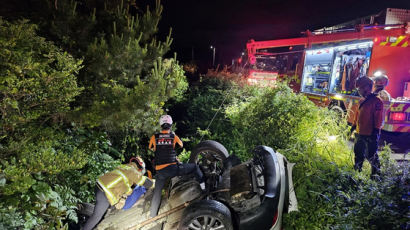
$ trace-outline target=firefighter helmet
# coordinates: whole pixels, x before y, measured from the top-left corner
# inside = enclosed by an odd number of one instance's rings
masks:
[[[375,83],[375,85],[377,88],[380,87],[386,87],[388,85],[389,81],[388,77],[387,76],[387,75],[382,74],[382,75],[374,77],[373,79]]]
[[[142,174],[145,174],[145,163],[141,157],[139,156],[135,156],[137,157],[132,157],[129,162],[131,163],[135,163],[138,168],[138,171],[142,172]]]
[[[373,80],[370,78],[366,76],[363,77],[359,78],[356,81],[356,86],[357,88],[366,86],[370,86],[371,89],[373,85]]]
[[[161,127],[163,124],[167,124],[172,125],[172,117],[169,115],[163,115],[161,116],[159,122]]]

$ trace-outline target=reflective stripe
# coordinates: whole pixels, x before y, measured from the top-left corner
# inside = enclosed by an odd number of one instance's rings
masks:
[[[123,179],[128,188],[132,187],[130,186],[128,178],[119,170],[117,169],[118,170],[114,170],[114,172],[117,172]]]
[[[405,36],[400,36],[396,39],[398,40],[390,45],[393,47],[396,46],[407,37]]]
[[[97,182],[104,191],[111,205],[115,204],[117,201],[118,200],[114,198],[116,197],[110,192],[108,188],[107,189],[99,178],[97,181]]]
[[[120,181],[124,179],[121,177],[119,177],[107,185],[108,188],[111,188],[115,185]]]
[[[138,186],[142,186],[145,182],[147,177],[146,176],[142,176],[138,182],[137,183]]]
[[[381,46],[385,46],[389,41],[389,36],[388,38],[387,36],[386,41],[380,43],[379,45]]]
[[[125,165],[120,165],[119,167],[123,169],[128,170],[132,168],[131,166]]]

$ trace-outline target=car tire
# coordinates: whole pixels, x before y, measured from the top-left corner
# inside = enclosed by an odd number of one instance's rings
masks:
[[[233,225],[232,220],[231,213],[228,207],[221,203],[215,200],[203,200],[190,204],[184,211],[178,229],[179,230],[184,230],[207,229],[218,229],[233,230]]]
[[[223,161],[224,160],[229,157],[229,153],[228,152],[224,146],[218,142],[211,140],[201,141],[198,145],[196,145],[194,149],[191,153],[189,161],[191,163],[197,163],[200,154],[206,152],[212,153],[213,156],[218,158]]]

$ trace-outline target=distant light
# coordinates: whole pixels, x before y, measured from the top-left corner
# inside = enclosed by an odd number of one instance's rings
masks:
[[[291,46],[290,45],[289,50],[292,50],[294,48]]]
[[[242,52],[241,55],[244,56],[245,54],[246,53]]]
[[[375,39],[374,37],[374,39],[375,44],[378,40],[377,36]]]
[[[211,46],[210,45],[210,49],[213,49],[215,47]]]
[[[382,75],[383,74],[382,71],[376,71],[373,75],[375,76],[373,77],[378,77]]]
[[[388,26],[383,29],[388,30],[389,30],[393,28],[393,27]]]

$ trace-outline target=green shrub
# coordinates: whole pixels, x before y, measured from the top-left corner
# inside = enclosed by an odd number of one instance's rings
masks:
[[[329,184],[333,184],[337,177],[337,171],[344,170],[345,166],[351,167],[351,153],[347,147],[346,136],[347,126],[338,120],[337,116],[325,108],[320,108],[316,106],[304,96],[293,93],[289,87],[280,84],[276,87],[259,89],[259,93],[231,105],[226,110],[226,114],[232,122],[238,135],[233,135],[232,141],[242,144],[245,148],[234,150],[243,159],[248,159],[251,155],[251,150],[258,145],[266,145],[283,154],[292,162],[296,163],[293,173],[296,194],[298,199],[300,212],[289,218],[285,218],[285,226],[296,229],[320,229],[332,220],[327,214],[330,207],[322,198],[324,192]]]
[[[59,228],[66,226],[62,221],[69,220],[76,221],[76,204],[78,200],[71,189],[65,186],[65,182],[50,183],[50,181],[64,171],[82,168],[87,160],[84,150],[66,132],[61,130],[57,125],[66,121],[66,115],[70,110],[70,104],[83,88],[77,87],[76,76],[81,67],[81,61],[75,59],[55,46],[50,42],[37,35],[36,26],[25,21],[20,21],[13,23],[0,19],[0,99],[0,113],[2,117],[0,121],[0,155],[1,159],[0,170],[0,211],[1,227],[8,229]]]
[[[70,110],[69,103],[73,101],[76,96],[80,94],[82,88],[77,86],[76,75],[81,68],[82,60],[77,60],[68,54],[62,51],[44,38],[40,37],[36,35],[37,26],[29,23],[23,20],[16,23],[10,23],[4,20],[0,19],[0,94],[1,98],[0,103],[0,110],[2,118],[0,121],[0,138],[4,138],[4,135],[9,134],[19,128],[30,122],[45,122],[49,120],[57,121],[64,119],[66,113]]]
[[[99,132],[95,132],[78,128],[78,129],[72,131],[71,135],[75,137],[77,143],[80,143],[81,148],[88,154],[84,159],[86,162],[83,167],[82,167],[77,170],[68,170],[60,174],[54,179],[53,183],[59,183],[59,181],[65,181],[66,185],[74,190],[77,197],[83,202],[94,202],[95,196],[95,184],[98,177],[103,174],[113,169],[121,163],[125,159],[112,147],[111,143],[106,134]]]
[[[389,147],[385,147],[383,151],[379,154],[381,157],[381,172],[380,176],[373,180],[369,180],[369,171],[360,174],[344,172],[339,175],[336,182],[339,186],[330,187],[329,195],[330,199],[326,201],[335,208],[330,210],[329,214],[334,218],[334,224],[329,228],[334,229],[403,229],[409,226],[408,215],[409,200],[410,182],[408,163],[404,163],[398,164],[390,158],[392,152]]]

